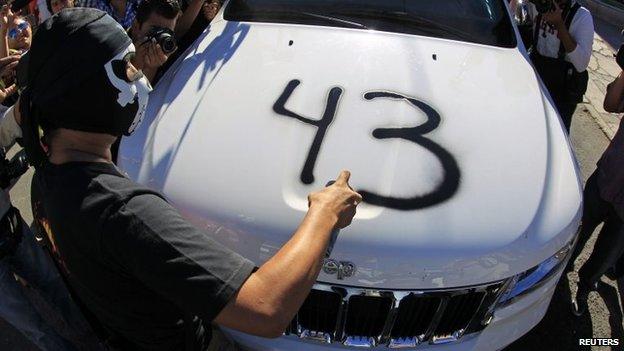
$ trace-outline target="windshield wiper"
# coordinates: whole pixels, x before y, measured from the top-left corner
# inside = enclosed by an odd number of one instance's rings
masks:
[[[311,17],[322,19],[338,23],[350,25],[350,26],[359,28],[364,29],[368,29],[366,26],[360,23],[349,20],[348,20],[334,16],[324,15],[315,13],[307,12],[301,12],[299,13],[304,14]]]
[[[259,20],[263,17],[278,21],[282,20],[285,21],[290,17],[309,17],[326,22],[338,24],[342,27],[346,27],[362,29],[369,29],[364,25],[352,20],[339,17],[332,15],[328,15],[305,11],[289,10],[285,10],[281,9],[277,10],[268,9],[264,9],[260,11],[252,11],[245,15],[253,19],[257,16],[260,17]]]
[[[396,11],[377,11],[373,10],[361,11],[354,11],[350,8],[351,13],[347,16],[356,18],[360,16],[374,19],[376,18],[388,21],[395,21],[401,24],[408,25],[426,32],[434,32],[438,34],[447,34],[462,40],[473,42],[479,42],[479,40],[468,33],[446,25],[439,23],[427,18],[406,12]]]

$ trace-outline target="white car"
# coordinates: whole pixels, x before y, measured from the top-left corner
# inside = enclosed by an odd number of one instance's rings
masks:
[[[422,350],[497,350],[505,347],[534,327],[544,316],[575,239],[580,220],[582,195],[579,173],[566,133],[550,98],[531,65],[505,0],[407,0],[231,0],[193,46],[172,66],[153,91],[145,121],[135,135],[122,141],[118,163],[135,180],[161,191],[190,221],[214,234],[216,239],[261,266],[289,239],[307,210],[307,194],[324,186],[344,168],[352,172],[352,186],[365,197],[352,225],[342,230],[312,292],[283,337],[271,340],[228,331],[243,348],[253,350],[342,350],[361,347],[379,350],[402,348]]]

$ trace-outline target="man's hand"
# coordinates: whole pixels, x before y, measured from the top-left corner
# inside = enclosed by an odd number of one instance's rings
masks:
[[[0,11],[0,32],[5,35],[7,34],[8,30],[8,26],[13,20],[14,15],[13,14],[11,10],[9,5],[4,5]]]
[[[141,70],[150,83],[154,84],[154,79],[158,70],[167,60],[169,56],[165,54],[159,44],[153,39],[142,44],[137,49],[135,57],[132,61],[132,64],[137,68]]]
[[[556,1],[553,1],[554,7],[554,9],[544,14],[543,15],[543,19],[559,31],[561,28],[565,28],[565,24],[563,18],[563,11],[558,5]]]
[[[13,56],[9,56],[2,58],[0,58],[0,77],[15,77],[15,72],[21,56],[19,55],[11,55]]]
[[[267,261],[245,281],[238,292],[213,321],[217,324],[250,334],[266,337],[277,337],[282,335],[303,303],[317,279],[332,231],[336,228],[343,228],[351,223],[357,204],[362,200],[361,196],[352,190],[348,183],[350,175],[349,171],[342,171],[335,183],[320,191],[311,194],[308,198],[310,207],[306,216],[293,236],[272,258]]]
[[[310,210],[318,210],[323,212],[330,216],[335,216],[336,220],[336,227],[341,229],[349,225],[355,215],[357,205],[362,201],[362,197],[350,187],[348,183],[350,176],[349,171],[342,171],[335,183],[317,192],[312,193],[308,197],[308,201]]]
[[[0,89],[0,103],[4,102],[6,99],[17,92],[17,86],[14,84],[12,84],[12,85],[6,88],[2,89]]]
[[[156,70],[160,67],[167,61],[168,57],[162,50],[159,44],[154,40],[152,40],[147,42],[140,45],[137,50],[135,62],[132,63],[138,68],[144,71],[149,70]]]

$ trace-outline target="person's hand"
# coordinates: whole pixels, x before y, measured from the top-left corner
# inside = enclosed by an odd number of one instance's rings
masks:
[[[310,210],[319,210],[331,216],[336,216],[337,220],[336,228],[341,229],[349,225],[356,213],[356,207],[362,201],[362,197],[350,187],[348,183],[350,176],[349,171],[342,171],[335,183],[317,192],[311,193],[308,197],[308,202]]]
[[[559,6],[556,1],[553,1],[554,9],[546,13],[543,14],[543,19],[552,26],[558,30],[565,26],[562,13],[563,13],[563,11]]]
[[[12,84],[12,85],[6,88],[0,89],[0,103],[2,103],[9,97],[17,92],[17,86],[14,84]]]
[[[9,24],[13,21],[14,16],[11,10],[9,5],[4,5],[0,10],[0,31],[4,34],[8,33],[8,28]]]
[[[136,53],[136,59],[133,63],[138,69],[145,70],[155,70],[161,67],[167,60],[169,56],[165,54],[162,50],[160,46],[155,40],[151,40],[139,46]]]
[[[11,55],[13,56],[9,56],[2,58],[0,58],[0,77],[13,77],[15,76],[16,68],[19,62],[19,60],[21,56],[19,55]]]

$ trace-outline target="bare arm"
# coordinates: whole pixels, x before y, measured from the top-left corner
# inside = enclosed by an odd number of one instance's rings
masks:
[[[556,28],[558,33],[558,37],[562,43],[567,54],[572,52],[576,49],[577,45],[576,41],[575,40],[571,35],[563,22],[559,25]]]
[[[189,4],[187,8],[179,18],[175,28],[175,33],[177,38],[182,38],[188,31],[197,17],[202,8],[204,0],[192,0]]]
[[[4,6],[0,11],[0,58],[3,58],[9,56],[8,33],[8,26],[13,16],[8,6]]]
[[[604,109],[608,112],[621,112],[622,103],[624,98],[624,72],[621,72],[619,76],[608,86],[603,105]]]
[[[310,208],[303,221],[291,239],[282,248],[279,252],[248,278],[232,301],[222,310],[215,320],[217,324],[247,333],[267,337],[278,337],[284,332],[309,293],[320,271],[324,254],[334,227],[342,228],[349,225],[355,213],[356,205],[362,198],[348,187],[349,172],[343,171],[335,184],[309,196]]]

